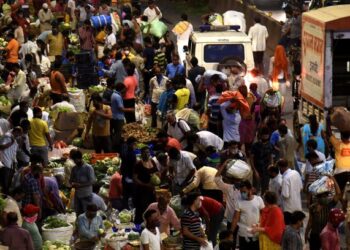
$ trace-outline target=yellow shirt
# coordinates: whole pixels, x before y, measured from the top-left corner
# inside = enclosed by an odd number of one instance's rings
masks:
[[[194,179],[188,186],[183,189],[183,193],[187,193],[198,187],[200,186],[198,185],[202,185],[202,188],[206,190],[220,190],[215,182],[215,176],[218,170],[212,167],[203,166],[203,167],[196,171]]]
[[[333,135],[332,135],[330,139],[330,141],[335,150],[335,163],[336,167],[335,171],[339,173],[340,172],[346,171],[350,171],[350,143],[345,143],[338,139]]]
[[[181,109],[185,108],[189,101],[190,95],[190,90],[186,88],[181,88],[183,89],[178,89],[175,93],[175,94],[177,97],[177,103],[176,110],[183,110]]]
[[[45,134],[49,132],[48,126],[46,122],[43,120],[38,118],[34,118],[30,120],[30,124],[29,137],[30,145],[33,146],[42,147],[47,145],[46,140],[46,138]]]
[[[57,35],[49,34],[48,38],[49,48],[49,56],[53,56],[62,55],[62,54],[64,47],[64,38],[62,34],[63,33],[58,33]]]
[[[93,119],[92,124],[92,135],[95,136],[110,136],[110,120],[96,115]],[[106,114],[108,114],[110,110],[110,107],[106,105],[103,105],[103,109]],[[90,115],[94,112],[95,108],[94,108],[90,111]]]

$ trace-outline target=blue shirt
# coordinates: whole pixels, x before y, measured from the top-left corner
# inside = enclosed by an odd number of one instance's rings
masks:
[[[111,98],[111,99],[112,119],[117,120],[124,120],[125,116],[124,117],[124,113],[121,109],[125,108],[124,107],[123,101],[122,97],[119,92],[115,91],[114,91]]]
[[[163,114],[161,115],[165,115],[168,110],[170,105],[169,103],[171,99],[175,92],[174,88],[169,90],[167,90],[162,93],[159,99],[158,108],[158,110]]]
[[[91,239],[98,236],[98,230],[100,229],[104,229],[103,221],[100,215],[96,215],[91,221],[91,223],[87,217],[86,218],[86,213],[80,214],[77,220],[77,223],[79,235],[80,238],[87,239]]]
[[[172,63],[171,63],[167,65],[166,72],[167,77],[171,79],[175,77],[177,75],[183,75],[184,77],[185,73],[185,69],[183,65],[181,64],[175,65]]]

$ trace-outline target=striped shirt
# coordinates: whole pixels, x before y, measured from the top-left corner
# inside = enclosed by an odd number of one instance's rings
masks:
[[[166,56],[164,52],[157,52],[154,58],[154,64],[157,64],[160,68],[163,72],[164,71],[167,64]]]
[[[201,228],[201,221],[198,212],[194,212],[190,209],[186,209],[183,214],[181,218],[181,225],[182,229],[186,226],[190,232],[194,235],[198,237],[202,237]],[[200,244],[196,241],[190,239],[184,236],[183,239],[183,249],[190,250],[194,249],[199,250],[200,248]]]
[[[16,157],[18,146],[17,142],[14,139],[11,132],[9,132],[5,134],[5,136],[11,138],[12,141],[13,139],[13,143],[8,147],[6,149],[0,150],[0,163],[2,163],[5,167],[10,168],[12,168],[13,163],[16,161]]]
[[[211,111],[210,115],[209,122],[217,124],[216,123],[221,120],[221,108],[220,110],[221,105],[218,103],[217,102],[219,98],[219,96],[215,96],[217,95],[210,97],[208,102],[208,106],[209,106]]]

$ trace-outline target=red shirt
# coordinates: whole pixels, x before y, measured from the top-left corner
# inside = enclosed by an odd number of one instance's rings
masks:
[[[111,177],[110,183],[109,194],[109,199],[118,199],[122,197],[122,179],[121,175],[117,172]]]
[[[206,197],[204,196],[202,201],[202,205],[200,209],[199,210],[200,215],[202,216],[207,213],[209,217],[211,217],[219,214],[223,208],[223,205],[219,202],[209,197]]]
[[[282,239],[283,234],[285,227],[283,213],[281,209],[279,207],[275,206],[276,207],[266,207],[262,209],[261,214],[260,220],[261,220],[260,224],[265,230],[266,235],[270,238],[269,239],[277,244],[280,244]]]
[[[126,88],[126,92],[124,98],[126,100],[130,99],[134,99],[135,97],[135,92],[137,88],[138,82],[136,77],[134,76],[129,76],[124,79],[124,84]]]
[[[182,151],[182,147],[180,143],[177,139],[170,137],[168,137],[167,148],[175,148],[180,151],[181,149]]]

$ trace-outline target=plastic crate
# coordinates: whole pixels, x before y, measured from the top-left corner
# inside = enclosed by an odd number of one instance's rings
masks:
[[[91,158],[90,160],[91,164],[95,164],[98,160],[104,160],[106,158],[112,158],[117,157],[120,155],[117,153],[102,153],[100,154],[94,153],[91,154]]]

